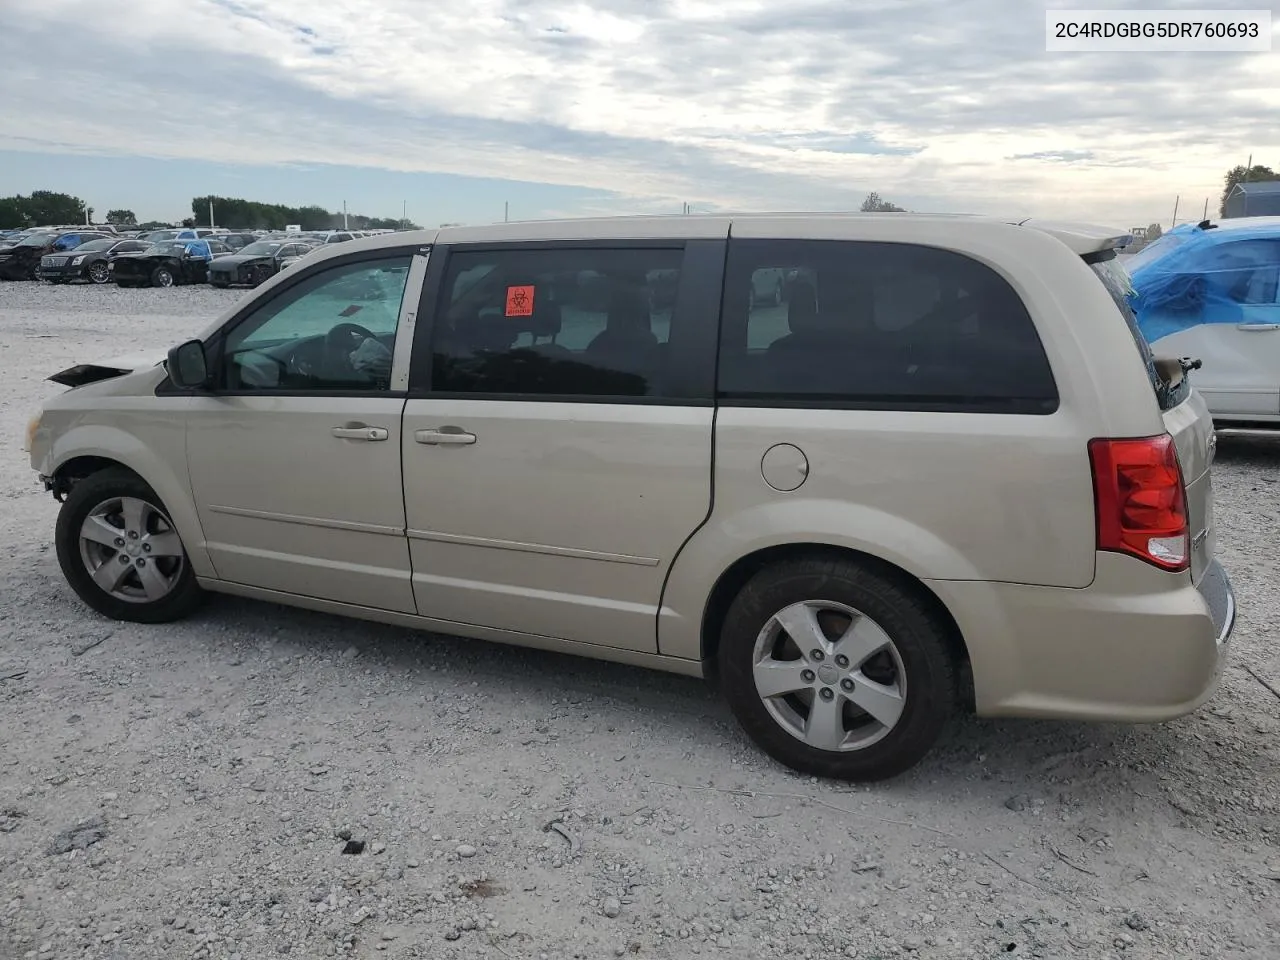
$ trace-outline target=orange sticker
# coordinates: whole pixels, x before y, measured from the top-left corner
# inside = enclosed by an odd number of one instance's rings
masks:
[[[512,286],[507,288],[505,312],[505,317],[525,317],[532,316],[534,304],[535,288],[532,284],[522,286]]]

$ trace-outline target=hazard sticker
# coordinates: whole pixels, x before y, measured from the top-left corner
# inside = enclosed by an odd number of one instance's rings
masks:
[[[534,307],[535,286],[530,285],[512,286],[507,288],[505,312],[505,317],[527,317],[533,315]]]

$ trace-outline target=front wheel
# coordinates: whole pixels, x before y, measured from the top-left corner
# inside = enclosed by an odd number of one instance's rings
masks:
[[[87,275],[89,280],[93,283],[99,285],[106,284],[111,279],[107,262],[99,261],[90,265]]]
[[[937,740],[956,703],[956,666],[947,645],[947,628],[924,598],[907,584],[874,567],[846,559],[816,556],[770,566],[751,579],[733,602],[724,623],[719,648],[719,673],[732,710],[747,734],[773,758],[798,772],[843,780],[872,781],[899,775],[922,759]]]
[[[143,480],[128,471],[111,469],[96,473],[74,485],[60,509],[55,534],[57,556],[64,575],[79,597],[92,608],[113,619],[146,623],[168,622],[186,616],[198,606],[202,596],[180,538],[162,501]]]
[[[160,287],[173,287],[176,281],[176,277],[170,268],[163,266],[159,266],[153,272],[151,276],[151,282],[153,286]]]

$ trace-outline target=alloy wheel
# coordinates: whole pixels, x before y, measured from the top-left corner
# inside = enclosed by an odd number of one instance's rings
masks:
[[[114,497],[103,501],[93,508],[85,518],[79,532],[80,558],[93,581],[106,594],[129,603],[152,603],[169,595],[178,584],[184,569],[185,557],[181,541],[170,519],[156,506],[142,499],[130,497]]]
[[[887,633],[874,620],[850,606],[832,601],[813,600],[791,604],[770,617],[756,639],[751,663],[756,690],[771,717],[787,733],[815,749],[844,752],[864,749],[886,737],[901,720],[906,700],[906,672],[899,651]]]

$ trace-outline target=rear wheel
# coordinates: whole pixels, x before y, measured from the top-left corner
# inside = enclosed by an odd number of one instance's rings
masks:
[[[956,667],[947,645],[947,629],[924,598],[907,583],[867,565],[841,558],[815,556],[770,566],[751,579],[731,605],[722,630],[719,652],[720,676],[732,710],[747,734],[773,758],[802,773],[847,780],[872,781],[896,776],[917,763],[933,747],[956,702]]]
[[[175,285],[176,279],[175,275],[169,267],[161,265],[155,268],[151,276],[151,284],[158,287],[170,287]]]
[[[162,501],[144,481],[128,471],[111,469],[97,473],[73,485],[58,515],[55,536],[57,556],[65,577],[82,600],[95,610],[114,619],[150,623],[171,621],[188,615],[203,598],[179,536]]]

